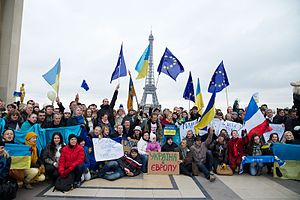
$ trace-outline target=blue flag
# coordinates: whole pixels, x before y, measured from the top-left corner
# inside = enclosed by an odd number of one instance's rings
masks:
[[[84,79],[81,85],[81,87],[85,89],[87,92],[89,90],[89,86],[87,84],[85,80]]]
[[[183,98],[195,102],[194,88],[193,83],[191,72],[190,71],[188,81],[184,91]]]
[[[120,77],[127,76],[127,71],[125,62],[123,54],[123,45],[122,43],[121,48],[119,55],[117,64],[113,73],[111,77],[111,79],[110,83],[114,80]]]
[[[229,85],[228,78],[222,61],[219,65],[217,69],[215,71],[212,77],[208,88],[208,92],[213,93],[215,90],[215,92],[219,92],[221,91]]]
[[[14,91],[13,96],[16,97],[21,97],[22,93],[23,92],[20,92]]]
[[[174,56],[168,48],[167,47],[161,59],[157,70],[159,74],[159,76],[161,72],[166,74],[176,81],[177,76],[181,73],[184,72],[184,69],[182,65],[178,59]]]

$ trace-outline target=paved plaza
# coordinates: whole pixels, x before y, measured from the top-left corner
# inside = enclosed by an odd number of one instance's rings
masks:
[[[17,196],[17,200],[27,200],[31,199],[35,200],[42,199],[56,200],[95,199],[216,199],[220,199],[224,200],[228,199],[245,199],[249,200],[260,199],[280,199],[300,200],[300,181],[275,179],[270,176],[251,176],[246,174],[230,176],[217,176],[217,180],[213,183],[209,182],[201,176],[191,177],[180,175],[152,175],[142,174],[134,178],[125,177],[112,182],[102,179],[95,179],[84,183],[80,188],[64,193],[56,191],[53,192],[53,188],[50,184],[44,183],[39,185],[35,185],[33,190],[20,189]]]

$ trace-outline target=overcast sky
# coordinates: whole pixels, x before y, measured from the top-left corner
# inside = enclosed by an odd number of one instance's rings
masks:
[[[179,75],[176,82],[164,74],[160,75],[157,92],[159,101],[163,108],[168,107],[181,106],[188,108],[188,101],[182,98],[190,70],[196,87],[196,78],[200,78],[205,105],[208,103],[210,96],[207,92],[209,81],[218,64],[223,60],[230,84],[228,88],[229,100],[231,105],[236,98],[240,99],[241,106],[247,105],[253,93],[259,92],[260,104],[267,103],[271,108],[292,106],[292,89],[290,82],[300,79],[300,1],[296,0],[242,1],[219,1],[215,0],[195,1],[154,0],[150,1],[139,0],[133,1],[115,1],[43,0],[24,0],[18,80],[18,86],[25,82],[26,94],[26,100],[33,98],[42,105],[48,102],[47,92],[53,89],[41,76],[53,67],[57,60],[61,57],[61,75],[60,96],[63,103],[68,104],[78,92],[82,102],[87,104],[94,103],[99,105],[105,97],[111,98],[115,87],[118,81],[109,82],[117,61],[121,43],[123,42],[123,50],[127,68],[132,71],[139,101],[143,92],[144,80],[135,80],[137,73],[134,69],[137,62],[148,44],[148,38],[152,26],[154,41],[154,62],[155,78],[157,78],[157,67],[166,47],[179,59],[185,69],[184,73]],[[116,106],[121,103],[126,107],[129,77],[122,77],[120,81],[121,87]],[[225,90],[217,94],[216,106],[225,110],[226,104]],[[91,89],[86,93],[80,86],[84,78]]]

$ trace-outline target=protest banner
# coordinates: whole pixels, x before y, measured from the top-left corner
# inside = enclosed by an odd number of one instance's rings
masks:
[[[218,136],[220,132],[221,128],[222,124],[223,126],[224,121],[217,118],[215,118],[210,122],[211,123],[207,126],[210,127],[214,128],[215,132],[216,135]]]
[[[181,140],[180,137],[180,133],[179,128],[175,125],[168,124],[164,127],[163,131],[162,144],[165,144],[166,140],[167,137],[171,137],[173,141],[174,142],[178,145],[179,145]],[[167,128],[167,130],[165,131],[165,128]],[[165,133],[166,131],[167,135],[165,135]]]
[[[103,138],[101,139],[97,138],[93,138],[94,155],[97,162],[99,161],[114,160],[119,158],[123,156],[124,155],[123,146],[123,145],[109,138]]]
[[[234,130],[238,131],[239,135],[240,138],[241,136],[241,131],[243,127],[243,125],[242,124],[230,121],[225,121],[221,124],[220,129],[220,131],[223,129],[225,129],[229,135],[230,136],[231,136],[231,132]],[[220,132],[218,134],[219,135]]]
[[[266,142],[268,141],[271,134],[273,133],[277,133],[279,137],[280,138],[278,138],[280,142],[284,133],[285,127],[281,124],[269,124],[269,125],[272,129],[272,131],[264,133],[263,136]]]
[[[274,143],[272,148],[274,156],[281,160],[282,160],[283,164],[278,164],[280,163],[274,162],[274,171],[273,173],[274,177],[284,179],[289,179],[300,180],[300,153],[299,155],[300,149],[300,145],[298,145]]]
[[[186,137],[187,133],[188,130],[192,130],[194,135],[195,135],[195,132],[194,127],[198,122],[200,120],[192,120],[194,121],[189,121],[184,123],[180,125],[180,138],[182,139]]]
[[[148,159],[148,174],[157,175],[169,175],[173,174],[174,175],[178,175],[179,173],[179,166],[178,162],[179,158],[179,153],[177,152],[150,152]]]
[[[176,133],[176,129],[177,129],[176,125],[172,124],[166,124],[163,130],[164,135],[167,136],[174,136]]]

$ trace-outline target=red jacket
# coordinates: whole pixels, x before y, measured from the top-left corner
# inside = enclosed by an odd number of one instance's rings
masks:
[[[245,145],[248,143],[247,136],[246,137],[233,139],[230,139],[228,143],[228,157],[229,161],[233,160],[234,159],[241,158],[245,155],[244,150]]]
[[[59,161],[58,170],[60,176],[64,177],[68,176],[71,171],[73,171],[78,164],[83,164],[84,162],[84,150],[80,145],[76,144],[73,148],[69,148],[71,147],[68,145],[63,148],[61,154]]]

